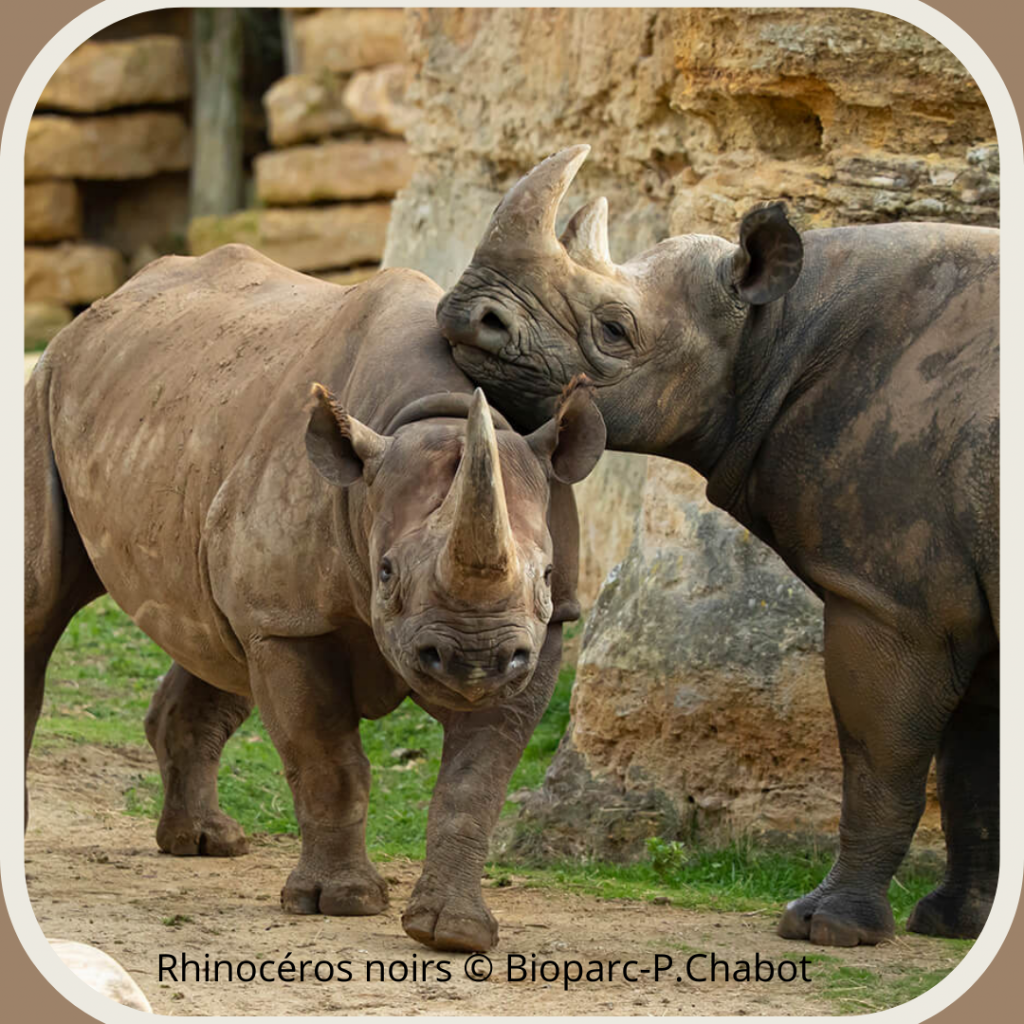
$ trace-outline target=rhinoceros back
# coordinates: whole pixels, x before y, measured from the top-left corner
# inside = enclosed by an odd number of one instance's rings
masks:
[[[223,673],[224,626],[212,601],[206,563],[207,515],[216,496],[231,475],[258,480],[267,465],[283,466],[312,504],[305,513],[311,525],[330,515],[328,489],[304,481],[313,475],[306,459],[303,440],[308,390],[314,379],[342,389],[358,364],[383,291],[400,293],[405,305],[419,308],[421,319],[431,316],[440,289],[423,276],[397,271],[398,280],[346,289],[288,270],[245,246],[226,246],[200,258],[170,257],[152,263],[109,298],[95,304],[55,339],[46,358],[48,416],[55,462],[67,501],[92,563],[107,590],[167,651],[200,676],[210,658]]]

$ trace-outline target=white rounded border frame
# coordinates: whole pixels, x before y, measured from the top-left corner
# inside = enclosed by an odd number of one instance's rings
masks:
[[[28,127],[37,100],[50,76],[75,48],[106,26],[135,14],[170,6],[141,0],[103,0],[61,29],[35,57],[14,94],[0,140],[0,177],[7,230],[0,246],[0,265],[5,270],[0,288],[10,333],[23,332],[24,156]],[[7,908],[22,945],[43,976],[65,998],[95,1019],[120,1024],[134,1021],[140,1013],[109,1000],[80,981],[52,951],[34,915],[26,887],[23,830],[23,707],[21,702],[0,717],[0,767],[9,782],[0,793],[0,855]],[[907,1003],[868,1016],[896,1024],[924,1021],[947,1007],[972,986],[991,963],[1009,931],[1019,902],[1024,864],[1024,824],[1010,806],[1008,783],[1020,765],[1019,745],[1010,742],[1009,723],[1024,721],[1024,689],[1001,687],[1001,872],[995,904],[983,933],[957,967],[936,986]],[[1001,227],[1021,227],[1024,204],[1024,163],[1020,125],[1009,93],[990,59],[973,39],[950,18],[918,0],[880,0],[875,4],[847,0],[802,4],[748,0],[720,0],[716,3],[671,6],[858,8],[891,15],[916,25],[947,47],[969,71],[981,89],[996,126],[1001,165]],[[11,442],[4,446],[3,465],[10,478],[23,479],[23,439],[23,392],[15,392],[23,377],[21,350],[11,345],[3,387],[7,390],[2,415]],[[1020,585],[1024,537],[1001,529],[1001,560],[1018,571],[1003,574],[1002,606],[1009,621],[1021,622]],[[23,668],[9,654],[23,649],[23,605],[20,587],[8,583],[0,594],[6,612],[3,621],[8,676],[19,676]],[[6,581],[23,579],[24,513],[20,502],[17,509],[2,508],[5,539],[1,556]],[[1020,402],[1002,406],[1002,498],[1018,511],[1022,473],[1007,479],[1006,439],[1023,440]],[[1005,381],[1024,382],[1022,346],[1009,346],[1001,351],[1001,393]],[[1021,258],[1015,247],[1001,246],[1001,277],[1020,280]],[[1024,676],[1021,655],[1011,635],[1011,646],[1001,657],[1007,679]],[[178,1],[177,7],[276,7],[280,4],[226,0],[201,3]],[[651,4],[617,0],[611,3],[568,3],[536,6],[569,7],[647,7]],[[205,1020],[246,1023],[289,1019],[282,1017],[206,1017]],[[1002,288],[1001,324],[1010,324],[1012,290]],[[1002,526],[1014,521],[1003,502]],[[436,7],[473,6],[462,3],[434,3]],[[802,1019],[831,1022],[832,1015]],[[552,999],[552,1016],[558,1016],[557,999]],[[792,1018],[767,1017],[758,1019],[781,1022]],[[380,3],[380,7],[402,7],[406,4]],[[528,6],[493,2],[487,6]],[[596,1016],[590,1019],[613,1021],[619,1018]],[[750,1017],[716,1018],[741,1022]]]

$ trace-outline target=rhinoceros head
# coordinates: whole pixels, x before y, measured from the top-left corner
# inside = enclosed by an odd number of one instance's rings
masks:
[[[386,659],[416,693],[435,703],[461,711],[489,707],[520,692],[531,679],[552,613],[552,540],[547,523],[551,479],[572,483],[588,475],[605,447],[604,426],[588,385],[572,384],[552,419],[526,438],[508,429],[496,430],[482,389],[475,390],[465,418],[415,420],[385,438],[347,414],[318,386],[306,438],[309,457],[322,476],[343,487],[361,480],[367,487],[364,525],[371,582],[371,618],[376,640]]]
[[[733,359],[752,308],[773,302],[787,292],[800,274],[803,247],[781,204],[759,207],[743,218],[738,245],[714,236],[693,235],[671,238],[626,263],[616,266],[609,254],[606,199],[589,202],[574,215],[559,239],[554,229],[558,207],[590,147],[576,145],[549,158],[520,180],[500,202],[467,270],[438,306],[438,325],[453,347],[455,361],[517,426],[529,429],[550,412],[561,388],[574,376],[584,372],[597,387],[597,400],[607,426],[609,446],[623,450],[663,451],[668,444],[699,432],[722,401]]]

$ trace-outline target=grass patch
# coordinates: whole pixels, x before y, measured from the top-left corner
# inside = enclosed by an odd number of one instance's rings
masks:
[[[572,889],[608,899],[660,900],[689,909],[749,912],[760,910],[780,913],[787,901],[813,889],[827,874],[833,859],[831,852],[820,850],[771,850],[741,840],[723,848],[683,850],[684,855],[666,864],[657,845],[660,841],[651,842],[647,859],[633,864],[592,863],[588,864],[566,863],[537,869],[496,865],[498,870],[512,870],[529,885]],[[903,926],[916,901],[933,889],[941,877],[939,872],[904,864],[891,884],[889,894],[898,926]]]
[[[81,611],[72,621],[51,658],[44,708],[36,734],[40,748],[72,743],[118,746],[146,744],[143,721],[159,676],[170,667],[170,659],[106,596]],[[440,725],[408,699],[385,718],[361,723],[362,744],[374,770],[368,818],[367,841],[371,856],[420,858],[424,855],[427,809],[440,764],[443,736]],[[298,833],[292,800],[279,759],[257,711],[242,725],[225,747],[218,779],[222,806],[249,833]],[[548,709],[513,776],[510,791],[539,785],[568,721],[573,670],[563,668]],[[162,796],[159,774],[148,773],[125,793],[126,808],[131,814],[158,818]]]
[[[812,980],[816,994],[834,1003],[836,1014],[861,1014],[875,1012],[908,1002],[932,988],[950,973],[970,946],[970,941],[941,939],[932,941],[940,942],[949,948],[951,965],[944,968],[924,970],[893,962],[886,963],[882,971],[849,965],[836,957],[825,954],[804,954],[808,963],[808,975]]]

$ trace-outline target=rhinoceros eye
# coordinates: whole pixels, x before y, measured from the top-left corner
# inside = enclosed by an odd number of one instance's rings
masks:
[[[389,558],[385,556],[380,563],[379,574],[380,582],[385,584],[391,581],[394,576],[394,568],[393,564]]]
[[[620,343],[626,340],[628,336],[626,329],[619,322],[610,320],[601,322],[603,332],[606,339],[612,343]]]
[[[550,586],[553,572],[553,565],[548,565],[545,570],[544,575],[544,581],[546,585]]]

